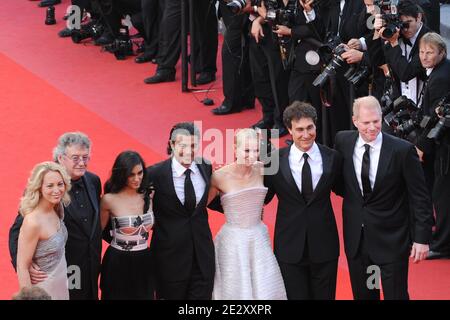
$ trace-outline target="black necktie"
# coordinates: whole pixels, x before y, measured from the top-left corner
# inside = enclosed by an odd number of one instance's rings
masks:
[[[364,197],[368,196],[372,191],[369,177],[370,167],[370,154],[369,156],[370,149],[370,145],[366,144],[364,144],[365,150],[362,161],[361,173],[361,177]]]
[[[191,176],[191,169],[186,169],[185,174],[184,192],[185,196],[185,200],[184,205],[190,214],[191,212],[192,214],[195,209],[196,205],[196,197],[194,187],[192,183]]]
[[[403,38],[403,40],[404,44],[409,46],[412,47],[412,43],[411,43],[410,39]]]
[[[307,202],[311,199],[313,192],[313,188],[311,170],[310,166],[307,160],[308,160],[308,155],[309,154],[305,153],[303,154],[304,162],[302,170],[302,192],[305,202]]]

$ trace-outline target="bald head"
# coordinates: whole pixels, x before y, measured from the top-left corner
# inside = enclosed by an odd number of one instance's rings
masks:
[[[356,99],[353,106],[353,122],[355,126],[358,130],[362,139],[367,143],[374,141],[377,137],[381,130],[382,113],[380,104],[377,99],[371,96],[367,96],[360,98]]]
[[[371,96],[364,96],[366,97],[362,97],[355,100],[353,106],[353,117],[357,119],[359,117],[361,108],[373,110],[379,113],[379,114],[381,118],[382,112],[381,107],[378,101],[375,97]]]

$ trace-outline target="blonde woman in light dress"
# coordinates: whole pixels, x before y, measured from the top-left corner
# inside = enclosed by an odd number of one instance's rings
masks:
[[[17,272],[20,289],[32,286],[29,270],[32,263],[36,264],[42,271],[46,272],[47,276],[45,280],[35,285],[45,290],[53,300],[68,300],[69,296],[67,276],[67,265],[65,257],[65,246],[67,238],[67,230],[63,222],[64,214],[63,205],[67,206],[71,202],[68,193],[71,187],[70,179],[62,165],[52,162],[44,162],[35,166],[28,181],[25,193],[21,199],[19,212],[24,218],[18,239]]]
[[[278,264],[272,250],[271,243],[267,227],[262,220],[262,211],[267,190],[263,183],[263,164],[258,161],[260,140],[256,131],[252,129],[242,129],[235,135],[235,149],[236,161],[213,172],[209,199],[211,200],[219,193],[227,222],[222,226],[215,239],[215,261],[216,269],[214,282],[213,299],[218,300],[286,300],[286,294],[284,284]]]

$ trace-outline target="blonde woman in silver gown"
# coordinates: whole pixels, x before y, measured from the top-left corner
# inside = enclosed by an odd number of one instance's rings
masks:
[[[25,193],[21,200],[20,207],[20,212],[24,219],[19,234],[17,260],[17,272],[20,289],[32,286],[29,271],[30,266],[34,263],[47,274],[47,278],[35,285],[46,291],[53,300],[68,300],[69,296],[67,276],[67,265],[65,257],[65,245],[67,238],[67,230],[63,221],[63,204],[67,206],[70,200],[67,192],[71,189],[70,179],[63,167],[53,162],[44,162],[35,166],[29,179]]]
[[[279,267],[272,250],[271,243],[267,227],[262,220],[262,211],[267,190],[263,183],[263,164],[258,161],[259,151],[259,137],[254,129],[243,129],[236,134],[235,145],[236,161],[215,171],[212,176],[212,185],[210,191],[210,201],[219,193],[227,222],[222,226],[215,239],[215,261],[216,269],[214,282],[213,299],[219,300],[286,300],[285,288]]]

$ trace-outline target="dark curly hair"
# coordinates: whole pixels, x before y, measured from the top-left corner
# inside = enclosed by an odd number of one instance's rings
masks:
[[[286,127],[290,129],[292,128],[291,120],[298,120],[302,118],[310,118],[316,125],[317,117],[317,113],[314,107],[310,103],[298,101],[294,101],[291,105],[287,107],[283,113],[283,122]]]

